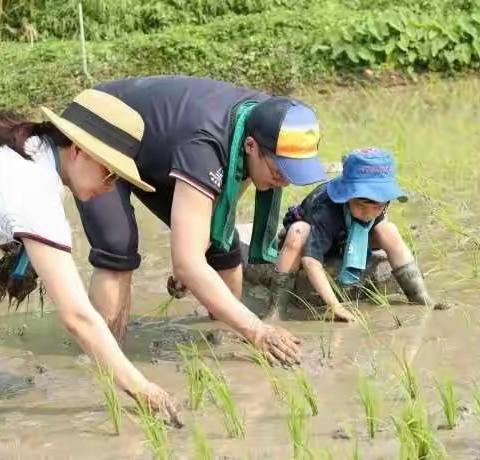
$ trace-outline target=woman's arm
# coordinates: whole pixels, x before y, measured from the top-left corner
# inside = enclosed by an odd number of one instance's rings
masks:
[[[307,274],[309,280],[313,287],[323,300],[328,308],[334,316],[335,319],[342,321],[354,321],[355,317],[340,304],[331,286],[322,263],[313,257],[305,256],[301,260],[303,266]]]
[[[164,411],[167,420],[178,422],[177,416],[174,406],[165,392],[156,385],[147,380],[124,355],[100,314],[96,311],[90,302],[73,260],[70,254],[34,240],[25,238],[23,242],[33,267],[45,285],[47,293],[57,308],[59,316],[68,331],[74,336],[85,352],[107,369],[112,370],[119,386],[132,396],[142,396],[147,398],[152,406]]]
[[[173,267],[176,278],[188,287],[194,295],[218,320],[222,321],[241,334],[258,347],[281,361],[292,362],[299,360],[298,340],[285,330],[268,326],[240,302],[231,292],[216,271],[207,264],[205,253],[210,241],[210,224],[213,207],[212,200],[185,182],[177,180],[172,204],[171,225],[171,246]]]

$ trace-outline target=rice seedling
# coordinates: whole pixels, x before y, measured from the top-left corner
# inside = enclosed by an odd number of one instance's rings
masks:
[[[208,372],[206,372],[206,366],[199,353],[197,344],[193,343],[186,345],[179,344],[177,348],[180,354],[186,374],[189,398],[189,408],[195,411],[199,409],[202,405],[206,396],[210,381]]]
[[[168,460],[170,457],[170,450],[168,446],[167,430],[164,421],[160,418],[156,417],[148,403],[143,398],[139,397],[137,399],[137,405],[136,414],[138,418],[138,422],[142,429],[149,445],[154,454],[155,458],[158,460]]]
[[[367,284],[362,289],[372,303],[386,309],[392,317],[396,328],[401,328],[402,324],[397,314],[393,310],[389,301],[388,297],[380,292],[378,288],[374,283],[369,280]]]
[[[379,399],[378,394],[367,377],[365,376],[360,376],[358,386],[358,391],[364,410],[366,419],[367,429],[370,439],[374,439],[377,430],[379,410]]]
[[[273,391],[274,395],[278,397],[282,400],[286,400],[287,392],[286,383],[280,379],[275,375],[275,371],[263,352],[249,344],[245,345],[248,355],[253,362],[259,365],[270,384]]]
[[[418,248],[416,243],[415,236],[412,231],[410,226],[408,225],[402,225],[400,229],[400,232],[405,242],[409,248],[416,261],[417,261],[418,257]]]
[[[362,459],[359,448],[358,443],[358,439],[356,439],[354,449],[352,455],[352,460],[362,460]]]
[[[473,389],[473,393],[474,403],[475,404],[474,409],[477,416],[480,416],[480,388],[477,386],[479,385],[474,385]]]
[[[441,460],[446,458],[446,454],[442,445],[434,435],[434,431],[428,419],[428,415],[424,406],[419,400],[409,400],[400,417],[392,417],[396,435],[400,445],[399,460]]]
[[[194,450],[194,456],[195,460],[213,460],[214,456],[212,448],[205,434],[201,428],[197,425],[195,425],[193,430]]]
[[[304,371],[301,369],[296,370],[296,381],[298,386],[310,408],[313,416],[318,415],[318,399],[315,390],[312,385]]]
[[[104,400],[107,407],[108,414],[113,426],[115,434],[119,435],[123,414],[123,410],[115,385],[113,373],[112,369],[106,369],[97,362],[96,371],[96,376],[103,394]]]
[[[296,460],[313,459],[314,457],[312,452],[308,446],[308,439],[306,419],[307,417],[307,409],[306,402],[303,396],[299,395],[293,391],[290,391],[287,398],[288,408],[288,425],[293,451],[293,459]]]
[[[480,249],[477,247],[473,250],[472,255],[472,275],[475,279],[479,276],[480,272]]]
[[[238,409],[234,400],[229,386],[224,376],[219,373],[214,373],[211,369],[204,365],[204,371],[208,377],[209,385],[209,392],[215,404],[223,413],[225,427],[228,435],[233,438],[245,438],[246,434],[245,419],[238,413]]]
[[[451,430],[455,427],[458,419],[458,407],[459,403],[452,380],[448,377],[444,377],[441,381],[436,381],[436,385],[441,398],[443,411],[447,422],[446,427]]]
[[[420,394],[420,390],[417,376],[408,359],[406,355],[406,352],[404,348],[401,358],[394,351],[393,353],[395,358],[400,366],[401,370],[401,383],[408,397],[412,400],[417,400]]]

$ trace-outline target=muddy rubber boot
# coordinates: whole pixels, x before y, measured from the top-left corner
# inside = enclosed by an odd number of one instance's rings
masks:
[[[436,304],[429,295],[425,284],[423,276],[414,260],[404,265],[393,270],[392,273],[405,295],[410,302],[422,305],[432,306]]]
[[[272,276],[270,286],[271,292],[269,304],[267,312],[264,318],[270,318],[274,316],[278,316],[282,319],[286,317],[286,312],[292,298],[292,293],[294,292],[296,273],[283,273],[275,271]]]

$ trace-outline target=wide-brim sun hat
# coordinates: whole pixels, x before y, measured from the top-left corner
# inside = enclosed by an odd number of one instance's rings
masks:
[[[138,154],[144,131],[144,121],[139,113],[119,99],[105,92],[93,89],[88,89],[79,94],[60,116],[44,106],[41,110],[53,124],[76,145],[95,160],[133,185],[147,192],[154,192],[155,188],[141,179],[138,169],[134,160]]]
[[[320,125],[314,109],[299,101],[284,97],[272,97],[261,102],[254,107],[247,121],[247,130],[261,146],[273,154],[273,158],[285,179],[295,185],[306,185],[325,180],[326,174],[318,154],[318,146],[320,138]]]
[[[393,156],[390,152],[376,147],[370,147],[363,149],[358,149],[351,152],[347,155],[344,161],[342,175],[330,181],[327,185],[327,193],[331,200],[336,203],[345,203],[354,198],[365,198],[376,202],[385,203],[396,199],[401,202],[405,202],[409,199],[397,182],[395,163]]]

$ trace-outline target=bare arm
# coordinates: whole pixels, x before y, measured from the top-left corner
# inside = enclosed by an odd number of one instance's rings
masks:
[[[102,317],[94,308],[90,302],[73,260],[70,254],[39,242],[29,239],[23,239],[24,244],[33,267],[43,281],[49,296],[57,307],[59,316],[67,329],[75,338],[84,350],[94,359],[107,368],[112,370],[118,384],[131,395],[139,394],[144,395],[148,398],[159,399],[163,390],[150,382],[138,371],[122,352]],[[165,407],[167,412],[174,408]],[[163,400],[162,404],[171,404]],[[154,406],[156,401],[150,401]]]
[[[176,277],[189,288],[198,300],[218,319],[250,339],[261,322],[258,317],[248,310],[231,292],[216,271],[208,265],[205,256],[210,240],[210,224],[213,207],[213,203],[211,199],[184,182],[177,180],[172,206],[171,227],[171,245],[173,269]]]
[[[342,321],[354,321],[355,317],[340,304],[331,286],[322,263],[313,257],[303,256],[301,261],[310,282],[316,291],[324,301],[327,307],[333,315],[335,319]]]
[[[210,225],[213,207],[212,200],[185,182],[177,180],[175,188],[171,217],[171,246],[173,267],[175,275],[214,316],[238,332],[275,359],[287,362],[294,362],[299,360],[300,356],[298,345],[299,341],[287,331],[281,328],[274,328],[265,324],[236,298],[214,269],[207,264],[205,253],[210,241]]]

